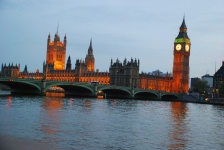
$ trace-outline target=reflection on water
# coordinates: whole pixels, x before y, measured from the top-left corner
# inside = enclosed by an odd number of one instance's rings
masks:
[[[170,142],[169,149],[185,149],[186,143],[187,141],[185,133],[187,132],[187,125],[185,121],[186,116],[188,109],[186,103],[177,102],[173,102],[172,104],[171,102],[171,107],[172,123],[173,121],[172,127],[170,133]]]
[[[11,106],[12,100],[12,96],[8,96],[7,99],[7,107],[10,108]]]
[[[56,95],[51,95],[51,97],[45,97],[43,103],[43,107],[46,111],[46,114],[45,112],[43,117],[42,115],[41,126],[41,130],[44,134],[45,136],[45,140],[50,141],[57,142],[61,141],[55,136],[59,131],[60,133],[61,121],[60,110],[62,109],[63,103],[63,99],[62,97],[58,97],[58,94],[54,94]],[[55,96],[57,97],[52,97]]]
[[[85,108],[91,108],[92,106],[92,101],[90,100],[85,100],[84,104],[85,102]]]
[[[59,97],[64,97],[65,95],[65,93],[61,92],[62,93],[52,92],[46,92],[46,96]]]
[[[74,98],[70,98],[69,101],[69,105],[71,110],[73,108]]]
[[[59,97],[45,97],[44,104],[44,108],[47,110],[61,109],[63,104],[63,98]]]
[[[54,94],[50,96],[43,97],[39,96],[4,96],[0,97],[0,135],[27,139],[48,144],[52,144],[63,149],[147,149],[211,149],[223,149],[224,131],[224,107],[218,106],[172,102],[147,101],[112,99],[108,99],[100,100],[92,98],[68,98]]]

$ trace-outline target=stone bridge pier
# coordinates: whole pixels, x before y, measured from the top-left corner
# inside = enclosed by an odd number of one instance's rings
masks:
[[[94,83],[93,86],[94,84],[94,94],[97,98],[98,88],[98,83]]]
[[[44,96],[46,95],[46,81],[47,80],[43,79],[41,81],[41,93],[40,94]]]

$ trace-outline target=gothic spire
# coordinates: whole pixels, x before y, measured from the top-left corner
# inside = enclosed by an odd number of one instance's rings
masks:
[[[92,42],[92,38],[91,38],[89,47],[88,51],[88,55],[93,55]]]
[[[48,46],[51,40],[50,31],[48,37],[47,42],[47,44]]]
[[[60,38],[58,32],[59,26],[59,22],[58,20],[57,30],[55,34],[55,35],[54,41],[60,41]]]
[[[182,29],[186,28],[187,29],[185,22],[185,17],[184,15],[182,23],[180,27],[180,29]]]
[[[182,23],[179,29],[179,33],[177,37],[176,38],[176,39],[183,38],[188,38],[189,39],[188,35],[187,34],[187,27],[185,23],[185,17],[184,15]]]
[[[67,38],[66,33],[64,37],[64,43],[66,47],[67,42]]]
[[[28,72],[27,65],[25,65],[24,70],[23,72],[26,73]]]
[[[57,30],[56,34],[58,34],[59,25],[59,21],[58,20]]]
[[[69,55],[66,66],[66,70],[71,70],[71,66],[72,67],[70,55]]]
[[[92,38],[91,36],[90,45],[92,48]]]
[[[68,61],[71,62],[70,56],[69,54]]]

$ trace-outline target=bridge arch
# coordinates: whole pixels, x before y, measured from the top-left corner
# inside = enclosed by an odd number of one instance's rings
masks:
[[[137,99],[144,99],[151,100],[154,99],[152,100],[159,99],[159,97],[155,92],[149,91],[139,91],[135,93],[134,98]]]
[[[57,86],[63,88],[65,91],[65,95],[70,96],[75,96],[86,97],[90,97],[94,96],[94,92],[93,89],[86,84],[71,84],[71,82],[59,82],[61,83],[56,82],[54,83],[52,83],[47,86],[45,91],[47,91],[50,87]]]
[[[109,87],[105,87],[101,88],[98,89],[98,93],[100,91],[104,91],[102,92],[107,95],[105,96],[108,98],[122,98],[126,99],[127,98],[131,98],[131,92],[128,90],[121,87],[117,88],[119,87],[110,86]]]
[[[40,94],[41,92],[41,87],[38,85],[32,82],[24,81],[14,81],[10,80],[12,81],[8,80],[10,81],[0,81],[0,83],[1,83],[10,87],[11,89],[11,93],[14,94]]]

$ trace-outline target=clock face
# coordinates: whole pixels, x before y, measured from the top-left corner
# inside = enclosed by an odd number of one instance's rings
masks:
[[[178,51],[181,50],[181,46],[182,48],[181,44],[177,44],[176,47],[177,52]]]
[[[185,45],[185,51],[188,52],[189,52],[189,45]]]

